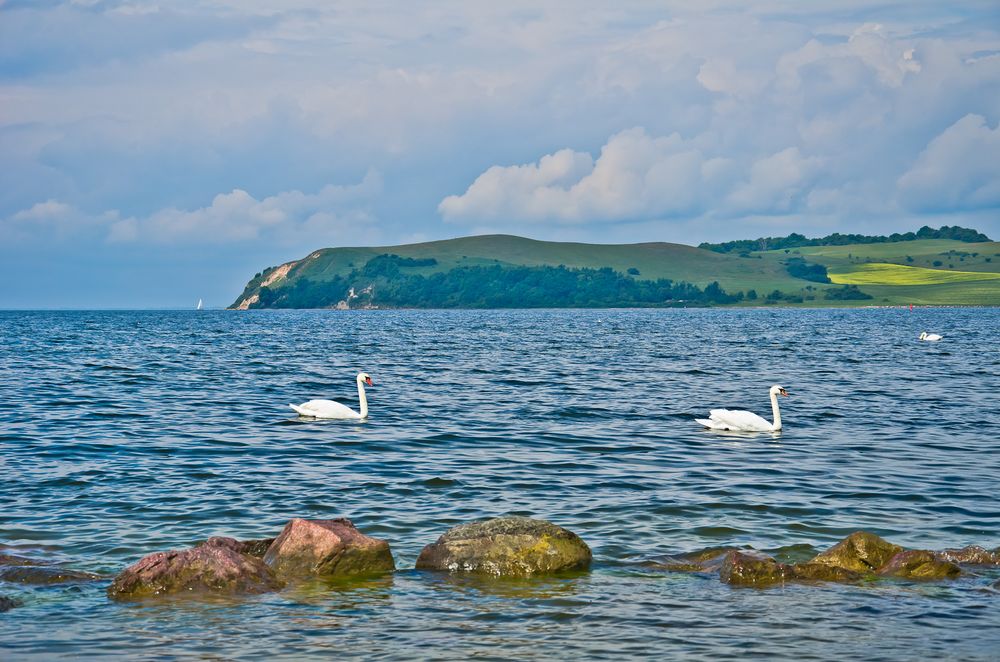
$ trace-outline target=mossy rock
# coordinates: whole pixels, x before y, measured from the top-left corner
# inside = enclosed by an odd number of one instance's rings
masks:
[[[522,517],[501,517],[488,520],[459,525],[446,532],[435,542],[423,548],[415,564],[418,569],[476,573],[502,577],[525,577],[588,568],[592,559],[591,550],[581,538],[568,530],[546,521]]]
[[[788,566],[778,562],[773,558],[762,552],[751,550],[735,550],[730,552],[725,556],[720,572],[720,579],[724,582],[732,585],[761,587],[785,582],[789,575]]]
[[[863,578],[863,574],[839,567],[818,563],[808,562],[789,566],[789,573],[791,578],[797,581],[850,582],[858,581]]]
[[[900,546],[890,543],[874,534],[863,531],[859,531],[852,534],[829,549],[815,556],[810,562],[824,565],[833,566],[860,573],[872,573],[877,571],[888,562],[895,555],[904,550]]]
[[[897,554],[879,571],[879,575],[918,580],[938,580],[955,578],[961,574],[961,570],[959,566],[934,552],[923,550],[908,550]]]

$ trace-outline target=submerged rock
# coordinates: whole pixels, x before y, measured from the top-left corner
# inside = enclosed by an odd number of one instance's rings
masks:
[[[725,556],[731,551],[739,551],[739,548],[731,547],[711,547],[699,551],[673,556],[668,556],[649,561],[646,566],[654,569],[675,572],[712,572],[720,570]]]
[[[92,573],[51,566],[37,566],[21,565],[17,566],[0,567],[0,580],[10,582],[28,584],[45,585],[97,580],[100,576]]]
[[[16,555],[4,553],[0,553],[0,566],[36,566],[49,565],[49,563],[44,561],[40,561]]]
[[[894,555],[891,560],[879,570],[879,575],[922,580],[937,580],[957,577],[961,572],[959,566],[934,552],[923,550],[907,550]]]
[[[23,602],[18,599],[0,595],[0,613],[8,611],[16,607],[22,606]]]
[[[203,592],[236,594],[245,593],[250,594],[267,592],[281,588],[282,584],[261,560],[237,551],[242,544],[235,539],[215,537],[189,550],[158,552],[146,556],[116,576],[107,592],[110,598],[135,598],[181,592]]]
[[[762,552],[751,550],[735,550],[726,554],[720,570],[720,579],[727,584],[750,586],[764,586],[784,582],[789,576],[789,566],[779,563],[773,558]]]
[[[424,547],[416,562],[416,569],[469,572],[508,577],[524,577],[589,567],[592,557],[591,550],[578,535],[547,521],[521,517],[501,517],[488,520],[459,525],[446,532],[435,542]]]
[[[895,555],[904,549],[899,546],[888,542],[876,535],[863,531],[859,531],[852,534],[826,551],[822,552],[813,558],[810,563],[820,564],[837,567],[860,573],[871,573],[876,571],[887,563]]]
[[[394,571],[395,567],[389,544],[385,541],[364,535],[348,519],[310,520],[296,518],[289,521],[282,532],[269,547],[262,561],[282,578],[318,576],[349,576],[384,573]]]
[[[992,566],[996,566],[1000,565],[1000,550],[989,551],[979,546],[972,545],[959,549],[947,549],[938,553],[944,559],[953,563],[959,564]]]

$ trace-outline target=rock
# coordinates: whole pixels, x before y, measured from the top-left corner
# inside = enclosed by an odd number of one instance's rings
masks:
[[[1000,550],[989,551],[979,546],[972,545],[959,549],[947,549],[938,553],[944,559],[953,563],[960,564],[992,566],[1000,565]]]
[[[47,565],[48,563],[43,561],[39,561],[21,556],[3,553],[0,553],[0,566],[32,566]]]
[[[575,534],[563,528],[546,521],[522,517],[501,517],[488,520],[459,525],[446,532],[436,542],[424,547],[416,562],[416,569],[471,572],[498,576],[523,577],[589,567],[592,557],[591,549]]]
[[[135,598],[179,592],[204,592],[233,594],[246,593],[261,593],[281,588],[282,584],[261,560],[237,551],[242,543],[230,538],[212,538],[202,544],[190,549],[178,551],[159,552],[148,555],[119,573],[107,591],[110,598]]]
[[[45,585],[85,581],[91,581],[101,578],[96,574],[52,566],[37,566],[21,565],[17,566],[0,567],[0,580],[28,584]]]
[[[24,604],[19,600],[14,598],[10,598],[6,596],[0,596],[0,613],[8,611],[16,607],[22,606]]]
[[[859,531],[851,534],[846,538],[829,549],[815,556],[810,562],[824,565],[833,566],[860,573],[870,573],[876,571],[887,563],[896,554],[904,550],[901,546],[892,544],[873,534],[863,531]]]
[[[907,550],[894,555],[890,561],[880,569],[878,575],[911,579],[928,580],[937,580],[957,577],[961,572],[959,566],[947,560],[935,552],[923,550]]]
[[[667,556],[648,562],[646,566],[653,569],[675,572],[712,572],[717,571],[721,568],[723,560],[730,551],[737,551],[739,548],[727,547],[711,547],[699,551],[673,556]]]
[[[735,550],[728,553],[724,558],[720,572],[720,579],[727,584],[750,586],[765,586],[786,581],[789,573],[789,566],[779,563],[773,558],[761,552],[750,550]]]
[[[275,538],[269,538],[267,539],[262,539],[245,541],[241,541],[242,547],[242,553],[259,558],[263,558],[271,545],[274,542]]]
[[[296,518],[289,521],[281,533],[270,546],[262,560],[281,578],[317,576],[349,576],[384,573],[394,571],[395,567],[389,545],[386,541],[363,535],[348,519],[318,520],[308,520]]]
[[[818,563],[807,562],[788,566],[788,572],[790,579],[797,581],[852,582],[862,580],[863,574],[839,567]]]

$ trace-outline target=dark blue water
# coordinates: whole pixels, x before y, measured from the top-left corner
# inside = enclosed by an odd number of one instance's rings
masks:
[[[874,582],[861,585],[792,585],[769,589],[735,589],[710,576],[654,573],[641,565],[647,558],[717,545],[745,545],[806,556],[861,528],[907,546],[935,549],[968,544],[1000,545],[1000,412],[1000,310],[758,310],[636,311],[0,312],[0,542],[18,552],[109,576],[148,552],[182,547],[213,534],[253,538],[274,536],[289,517],[350,517],[363,532],[390,540],[400,570],[392,577],[341,586],[314,586],[243,599],[112,602],[103,595],[108,581],[44,587],[0,583],[0,594],[20,597],[26,604],[0,616],[0,658],[106,657],[245,658],[349,656],[399,658],[608,658],[647,655],[663,658],[996,659],[1000,650],[1000,593],[989,588],[1000,572],[986,569],[947,583]],[[452,578],[411,570],[419,549],[455,523],[509,513],[546,518],[579,533],[595,551],[593,571],[580,577],[513,582]],[[748,408],[770,417],[767,388],[776,382],[787,388],[781,435],[727,436],[702,431],[693,419],[715,406]],[[285,404],[324,396],[357,406],[356,371],[373,374],[368,423],[299,421]],[[921,329],[945,334],[943,343],[917,343]]]

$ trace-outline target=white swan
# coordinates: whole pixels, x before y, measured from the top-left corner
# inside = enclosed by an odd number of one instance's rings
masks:
[[[774,384],[769,391],[773,414],[773,424],[757,414],[747,411],[719,409],[711,410],[709,419],[696,419],[697,422],[706,427],[714,430],[768,432],[781,430],[781,418],[777,399],[777,395],[788,396],[788,392],[780,386]]]
[[[928,333],[923,331],[920,335],[919,340],[924,341],[929,341],[933,342],[942,340],[942,336],[938,334]]]
[[[323,419],[366,419],[368,415],[368,407],[364,385],[373,386],[373,381],[367,373],[361,372],[356,376],[360,405],[360,414],[346,406],[335,401],[321,399],[308,401],[300,405],[288,405],[301,416]]]

